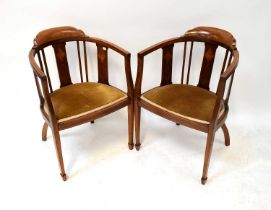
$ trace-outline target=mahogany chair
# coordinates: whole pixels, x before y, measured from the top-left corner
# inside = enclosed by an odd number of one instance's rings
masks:
[[[40,110],[45,121],[42,131],[42,141],[46,140],[48,126],[51,128],[62,178],[65,182],[67,178],[64,167],[59,131],[89,122],[94,123],[94,120],[109,114],[122,108],[128,105],[128,128],[129,138],[128,143],[129,149],[133,149],[133,125],[134,121],[133,104],[133,86],[130,63],[130,53],[114,44],[101,39],[87,36],[84,32],[73,27],[66,26],[64,27],[58,27],[45,30],[38,33],[34,41],[34,45],[30,51],[29,56],[30,63],[32,67],[40,101]],[[123,56],[124,62],[127,86],[127,93],[109,84],[108,71],[108,50],[112,50]],[[96,44],[97,54],[97,58],[98,82],[90,82],[89,77],[88,64],[87,45]],[[54,89],[52,84],[47,60],[45,50],[46,48],[50,48],[54,51],[60,86]],[[74,53],[72,55],[77,57],[77,70],[71,68],[68,61],[68,50],[66,50],[66,43],[74,43]],[[79,82],[75,83],[71,77],[71,72],[75,74],[76,70],[78,74]]]
[[[180,124],[204,132],[208,134],[205,152],[203,171],[201,181],[202,185],[206,183],[209,164],[215,134],[218,129],[222,128],[224,134],[226,147],[230,145],[230,139],[228,130],[225,123],[229,110],[228,103],[235,71],[238,64],[239,56],[235,39],[229,32],[221,29],[209,27],[198,27],[188,31],[182,36],[164,41],[150,47],[138,53],[138,67],[135,88],[135,123],[136,149],[140,150],[140,119],[141,107],[162,117],[172,121],[178,125]],[[154,88],[144,93],[141,93],[144,60],[145,56],[159,49],[162,49],[162,73],[160,86]],[[198,83],[194,85],[190,85],[190,70],[192,62],[193,48],[194,44],[204,44],[204,50]],[[181,81],[177,84],[172,84],[173,48],[175,44],[183,44],[183,58],[181,70]],[[210,91],[210,80],[212,79],[213,65],[218,47],[226,52],[221,62],[221,69],[215,69],[220,75],[218,82],[214,90]],[[186,52],[189,46],[189,54]],[[188,56],[188,62],[185,60]]]

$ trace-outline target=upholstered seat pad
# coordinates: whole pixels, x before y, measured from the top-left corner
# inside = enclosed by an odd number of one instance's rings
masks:
[[[201,88],[189,85],[174,84],[170,84],[165,86],[157,87],[146,92],[140,98],[145,101],[161,108],[168,111],[181,116],[185,118],[203,123],[210,123],[212,115],[217,97],[214,93]],[[221,112],[225,109],[223,108]]]
[[[99,83],[86,82],[84,83],[80,83],[66,86],[59,89],[51,93],[50,95],[53,106],[57,119],[61,121],[77,117],[107,106],[111,105],[123,99],[127,98],[127,95],[122,91],[114,87],[107,85]]]

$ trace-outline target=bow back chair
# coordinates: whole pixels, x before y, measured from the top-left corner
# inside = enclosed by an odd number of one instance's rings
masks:
[[[47,130],[48,126],[51,128],[62,178],[65,182],[67,178],[64,167],[59,131],[85,123],[90,122],[94,123],[95,119],[105,116],[128,105],[128,128],[129,138],[128,143],[129,149],[133,149],[133,88],[130,63],[130,53],[114,44],[101,39],[87,36],[84,32],[73,27],[66,26],[47,29],[38,33],[34,41],[34,45],[30,51],[29,56],[30,63],[32,68],[40,102],[40,110],[45,121],[42,130],[42,140],[46,140]],[[127,87],[127,93],[109,84],[108,71],[108,50],[112,50],[123,56]],[[98,82],[90,82],[89,78],[87,46],[92,44],[96,44],[97,54],[97,66]],[[60,88],[59,86],[54,89],[51,80],[49,67],[46,56],[45,49],[47,48],[53,49],[59,80]],[[72,69],[68,61],[68,50],[66,50],[66,43],[73,43],[73,56],[77,57],[76,65],[78,70]],[[79,82],[75,83],[70,75],[74,75],[76,70],[78,78],[80,78]]]
[[[135,123],[136,149],[140,150],[140,121],[141,107],[162,117],[182,125],[207,133],[207,141],[206,145],[204,163],[201,181],[202,185],[206,183],[209,164],[215,133],[221,127],[224,134],[226,146],[230,145],[230,139],[228,130],[225,123],[229,110],[228,103],[235,71],[238,63],[239,57],[235,39],[229,32],[221,29],[210,27],[197,27],[189,30],[182,36],[164,41],[150,47],[138,53],[138,67],[135,88]],[[144,60],[145,56],[159,49],[162,49],[162,70],[160,86],[156,87],[145,92],[141,93]],[[204,46],[203,58],[202,58],[198,82],[195,86],[190,84],[190,76],[193,70],[192,65],[193,49],[194,43]],[[172,84],[173,48],[175,44],[183,45],[182,58],[182,64],[180,68],[181,72],[181,81],[177,84]],[[213,69],[217,48],[221,48],[224,59],[221,59],[221,64],[219,69]],[[210,83],[214,71],[217,71],[219,75],[218,84],[212,92],[210,89]]]

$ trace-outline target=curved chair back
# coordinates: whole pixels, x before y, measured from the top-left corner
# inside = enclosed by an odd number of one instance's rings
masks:
[[[170,39],[159,43],[142,51],[138,55],[139,59],[138,72],[136,84],[136,95],[139,96],[141,92],[142,77],[141,70],[144,66],[142,61],[144,56],[158,49],[162,49],[162,72],[160,86],[172,84],[173,54],[174,44],[183,43],[182,55],[182,59],[181,74],[181,84],[190,84],[190,71],[193,64],[193,52],[195,43],[200,43],[204,44],[204,49],[199,77],[197,86],[210,91],[210,83],[212,76],[215,59],[218,48],[222,48],[224,52],[224,58],[219,69],[220,73],[219,84],[214,92],[218,93],[222,88],[224,91],[225,87],[220,86],[226,86],[226,80],[230,77],[227,93],[223,95],[227,106],[229,98],[235,70],[238,64],[239,54],[236,45],[236,41],[232,34],[224,30],[211,27],[197,27],[187,31],[183,36]]]
[[[76,77],[73,80],[69,63],[69,58],[66,47],[66,43],[76,43],[76,48],[73,54],[77,55],[78,61],[80,82],[89,82],[89,69],[87,47],[88,44],[92,43],[96,44],[97,50],[98,78],[98,82],[109,85],[108,72],[108,50],[110,49],[116,51],[125,57],[130,57],[130,53],[119,47],[102,39],[87,36],[83,31],[69,26],[62,27],[59,27],[47,29],[39,32],[34,40],[34,45],[29,54],[30,63],[33,69],[39,95],[41,99],[41,104],[43,104],[43,96],[40,90],[40,85],[37,79],[39,78],[48,82],[49,89],[49,93],[53,93],[54,89],[58,89],[59,87],[53,87],[50,74],[52,73],[47,62],[45,49],[52,47],[54,52],[58,73],[60,87],[63,87],[72,84]],[[130,74],[130,60],[125,58],[125,68],[126,74],[128,95],[132,96],[133,87],[132,84],[132,78]]]

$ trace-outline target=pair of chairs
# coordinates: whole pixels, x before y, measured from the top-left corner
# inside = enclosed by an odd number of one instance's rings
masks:
[[[94,120],[116,111],[124,107],[128,106],[128,147],[132,150],[134,146],[133,133],[135,126],[136,149],[140,150],[140,115],[142,107],[162,117],[182,125],[204,132],[208,134],[201,183],[206,184],[209,164],[215,133],[220,127],[224,132],[226,146],[230,145],[230,138],[225,122],[229,110],[228,103],[235,70],[238,63],[239,56],[234,37],[228,32],[217,28],[207,27],[198,27],[188,31],[182,36],[167,40],[150,47],[138,53],[138,66],[136,82],[134,87],[131,74],[130,53],[116,45],[101,39],[87,36],[84,32],[73,27],[66,26],[48,29],[38,33],[34,41],[34,45],[30,51],[29,56],[30,63],[32,67],[40,101],[40,110],[45,121],[42,130],[42,140],[46,141],[48,125],[51,128],[62,178],[65,182],[67,178],[64,167],[60,137],[59,131],[89,122],[94,123]],[[145,56],[160,49],[162,50],[162,70],[160,86],[141,94],[144,60]],[[124,58],[125,73],[127,86],[127,93],[109,84],[108,63],[108,50],[114,50]],[[190,85],[190,73],[194,43],[204,43],[204,51],[199,78],[197,85]],[[181,75],[181,81],[177,84],[172,84],[173,48],[177,44],[183,44]],[[225,55],[219,71],[220,75],[216,91],[210,91],[210,84],[216,52],[219,47],[225,51]],[[87,44],[96,44],[97,56],[98,82],[90,82],[89,78],[88,49]],[[51,47],[53,48],[59,79],[60,88],[54,89],[51,80],[50,73],[45,51]],[[71,73],[68,58],[66,43],[74,43],[75,51],[73,55],[77,57],[78,63],[78,74],[79,82],[74,82],[71,78]]]

